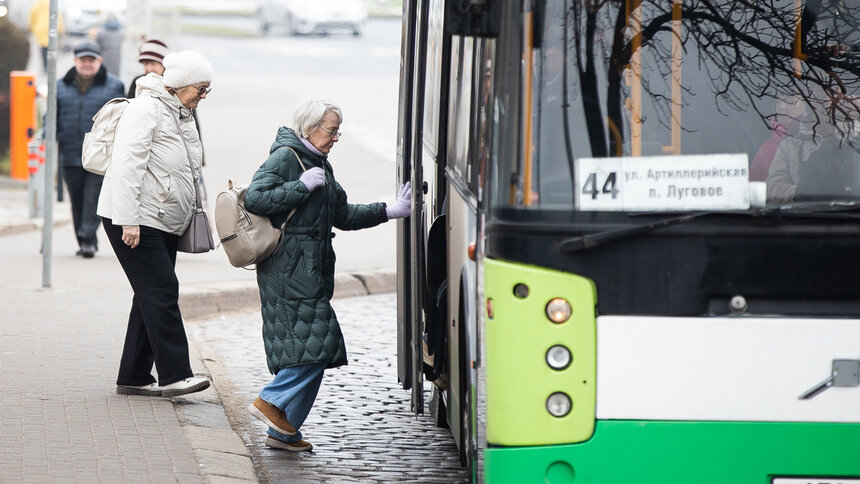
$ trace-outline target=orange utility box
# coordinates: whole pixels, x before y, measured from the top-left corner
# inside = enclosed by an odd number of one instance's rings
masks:
[[[35,74],[24,71],[11,71],[10,77],[10,176],[16,179],[27,180],[29,176],[28,161],[28,146],[36,131],[36,95]]]

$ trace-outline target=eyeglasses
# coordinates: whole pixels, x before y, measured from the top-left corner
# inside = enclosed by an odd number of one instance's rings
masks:
[[[329,134],[329,138],[340,137],[341,137],[342,133],[343,132],[338,131],[336,132],[332,130],[326,128],[321,125],[318,127],[322,129],[325,131]]]
[[[208,94],[212,89],[212,88],[208,86],[193,86],[193,85],[189,87],[194,87],[197,91],[198,96],[203,96],[201,95]]]

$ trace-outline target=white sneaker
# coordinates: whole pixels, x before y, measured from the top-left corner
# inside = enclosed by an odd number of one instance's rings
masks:
[[[210,383],[208,379],[200,377],[191,377],[166,385],[162,389],[162,397],[173,397],[196,392],[201,391],[209,387]]]
[[[150,396],[162,397],[163,389],[154,382],[147,385],[134,386],[126,385],[117,385],[116,393],[120,394]]]

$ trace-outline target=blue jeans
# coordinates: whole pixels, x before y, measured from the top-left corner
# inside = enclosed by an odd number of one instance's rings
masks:
[[[313,363],[300,365],[281,369],[272,381],[262,389],[259,396],[263,400],[284,411],[287,418],[297,432],[295,436],[288,436],[269,428],[267,434],[285,442],[294,442],[302,439],[302,434],[298,430],[310,412],[320,387],[327,363]]]

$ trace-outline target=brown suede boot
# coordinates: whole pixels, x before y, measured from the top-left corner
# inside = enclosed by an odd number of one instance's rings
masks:
[[[285,435],[292,436],[296,434],[295,428],[290,424],[283,411],[258,397],[248,408],[249,412],[257,418],[267,424],[268,426]]]

